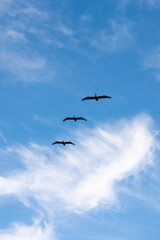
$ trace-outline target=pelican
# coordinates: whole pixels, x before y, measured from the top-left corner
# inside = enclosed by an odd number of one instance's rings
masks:
[[[85,118],[81,117],[77,117],[73,116],[75,117],[67,117],[62,121],[71,120],[75,120],[73,121],[77,122],[77,120],[82,120],[87,121]]]
[[[52,145],[58,144],[62,144],[64,147],[67,143],[68,144],[76,145],[70,141],[54,141],[56,142],[52,143]]]
[[[97,101],[100,99],[107,98],[111,99],[111,97],[109,96],[104,95],[100,96],[97,96],[96,92],[95,95],[96,96],[93,96],[89,97],[91,96],[83,98],[82,101],[86,100],[90,100],[95,99]]]

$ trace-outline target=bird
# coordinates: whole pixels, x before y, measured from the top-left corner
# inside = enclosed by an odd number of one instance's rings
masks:
[[[83,98],[82,101],[86,100],[90,100],[95,99],[97,101],[100,99],[107,98],[111,99],[111,96],[101,95],[102,96],[97,96],[96,92],[95,95],[96,96],[87,97]]]
[[[68,144],[76,145],[72,142],[70,141],[54,141],[56,142],[52,143],[52,145],[58,144],[62,144],[64,147],[67,143]]]
[[[75,120],[73,121],[77,122],[77,120],[82,120],[87,121],[85,118],[81,117],[77,117],[73,116],[75,117],[67,117],[62,121],[71,120]]]

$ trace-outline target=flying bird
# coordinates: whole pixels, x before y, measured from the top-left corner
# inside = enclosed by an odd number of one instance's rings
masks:
[[[52,143],[52,145],[58,144],[62,144],[64,147],[67,143],[68,144],[76,145],[70,141],[54,141],[56,142]]]
[[[62,121],[70,120],[74,120],[76,122],[78,120],[82,120],[87,121],[85,118],[81,117],[77,117],[73,116],[75,117],[67,117]]]
[[[108,98],[111,99],[111,97],[109,96],[104,95],[98,96],[97,95],[95,92],[95,96],[87,97],[83,98],[82,101],[87,100],[91,100],[95,99],[97,101],[100,99]]]

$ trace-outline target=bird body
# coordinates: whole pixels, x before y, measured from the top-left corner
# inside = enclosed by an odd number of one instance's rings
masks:
[[[65,146],[68,144],[76,145],[70,141],[54,141],[56,142],[52,143],[52,145],[59,144],[63,144],[61,145]]]
[[[87,97],[83,98],[82,101],[87,100],[94,100],[98,101],[100,99],[107,98],[111,99],[111,97],[106,95],[97,96],[96,92],[95,95],[96,96]]]
[[[73,121],[77,122],[77,120],[82,120],[87,121],[85,118],[81,117],[77,117],[73,116],[75,117],[68,117],[63,120],[63,121],[70,120],[75,120]]]

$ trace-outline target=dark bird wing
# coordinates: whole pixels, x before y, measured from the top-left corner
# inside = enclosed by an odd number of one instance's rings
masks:
[[[73,118],[72,117],[68,117],[63,120],[64,121],[69,120],[73,120]]]
[[[103,96],[98,96],[99,99],[106,98],[112,98],[110,96],[102,95]]]
[[[87,100],[91,100],[96,98],[94,97],[86,97],[82,99],[82,101]]]
[[[87,121],[85,118],[81,117],[77,117],[76,119],[78,120],[82,120]]]
[[[68,141],[64,143],[66,144],[70,144],[75,145],[73,142],[69,141]]]
[[[52,143],[52,145],[58,144],[62,144],[62,142],[60,141],[54,141],[56,142]]]

